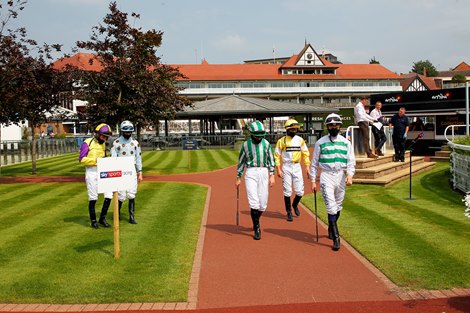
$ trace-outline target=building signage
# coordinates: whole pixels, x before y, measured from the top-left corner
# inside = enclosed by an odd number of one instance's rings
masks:
[[[191,140],[183,140],[182,143],[182,149],[185,150],[197,150],[198,148],[198,144],[197,140],[193,139]]]

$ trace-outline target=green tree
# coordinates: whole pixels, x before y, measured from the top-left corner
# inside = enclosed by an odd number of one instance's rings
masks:
[[[465,84],[466,80],[466,76],[462,74],[455,74],[452,78],[452,82],[460,84]]]
[[[434,65],[428,60],[422,60],[420,61],[414,62],[411,71],[418,74],[423,75],[424,75],[424,68],[426,68],[426,76],[429,77],[434,77],[438,76],[438,72]]]
[[[27,37],[27,32],[25,28],[11,29],[7,28],[10,21],[17,18],[18,12],[24,10],[27,0],[9,0],[6,4],[0,3],[0,15],[1,19],[0,40],[0,122],[7,125],[14,124],[18,125],[23,124],[27,121],[33,135],[35,128],[46,122],[60,104],[58,94],[67,89],[67,72],[57,72],[47,61],[52,59],[51,51],[60,51],[60,45],[38,45],[36,41]],[[36,174],[36,139],[32,135],[32,147],[31,151],[32,167],[32,174]]]
[[[375,59],[375,55],[371,60],[370,58],[369,64],[380,64],[380,62]]]
[[[139,28],[135,28],[130,25],[127,14],[118,10],[116,2],[111,2],[109,6],[110,11],[103,20],[103,24],[93,27],[92,34],[89,41],[77,41],[77,47],[91,51],[97,56],[93,62],[100,62],[104,69],[98,72],[87,72],[81,71],[79,78],[81,89],[78,95],[88,102],[86,113],[88,121],[95,124],[104,121],[110,124],[115,125],[123,120],[129,120],[135,123],[140,138],[140,128],[152,124],[160,118],[170,118],[178,111],[191,104],[188,99],[178,94],[180,89],[176,87],[176,79],[183,76],[177,69],[161,63],[156,54],[157,48],[161,45],[163,33],[152,29],[144,32]],[[138,14],[132,12],[131,17],[135,19],[140,18]]]

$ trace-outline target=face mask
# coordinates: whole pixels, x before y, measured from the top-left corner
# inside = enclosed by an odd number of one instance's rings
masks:
[[[333,137],[336,137],[339,133],[339,129],[337,128],[328,128],[328,130],[329,134]]]
[[[253,142],[256,144],[258,144],[262,141],[262,137],[257,137],[253,136],[251,137]]]
[[[288,130],[287,132],[287,136],[291,137],[292,138],[296,135],[296,131],[294,130]]]
[[[105,141],[100,139],[99,137],[97,140],[99,144],[103,144]]]
[[[126,140],[130,139],[131,135],[132,134],[127,134],[123,133],[122,135]]]

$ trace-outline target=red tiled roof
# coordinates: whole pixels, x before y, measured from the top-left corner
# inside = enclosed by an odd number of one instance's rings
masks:
[[[430,90],[435,90],[440,89],[437,85],[435,80],[431,77],[426,77],[426,76],[415,73],[409,73],[402,76],[404,78],[402,82],[400,83],[403,88],[403,90],[407,90],[408,88],[412,83],[415,79],[419,79],[423,85],[427,87],[429,91]]]
[[[102,71],[103,67],[100,61],[96,59],[94,54],[81,52],[79,52],[74,55],[66,58],[62,58],[58,60],[53,63],[53,67],[57,69],[63,69],[67,65],[71,65],[83,70],[96,71]],[[90,60],[93,60],[92,64],[90,64]]]
[[[327,68],[336,67],[336,74],[313,75],[282,75],[280,69],[282,65],[276,64],[210,64],[205,60],[200,64],[192,64],[170,65],[176,68],[188,78],[181,80],[204,81],[230,81],[285,80],[343,80],[366,79],[398,79],[401,77],[379,64],[333,64],[329,61],[323,60]],[[95,58],[93,54],[80,52],[70,57],[57,60],[54,64],[54,68],[62,68],[67,64],[73,65],[85,70],[99,71],[103,69],[101,63],[95,60],[91,65],[88,60]],[[298,55],[293,55],[290,60],[295,60]]]
[[[453,71],[457,71],[470,70],[470,65],[469,65],[464,62],[462,62],[454,68]]]
[[[194,64],[174,65],[183,74],[188,78],[185,80],[200,81],[218,81],[263,80],[305,80],[309,79],[316,80],[339,80],[370,79],[399,79],[399,76],[379,64],[330,64],[337,68],[336,75],[329,74],[321,75],[282,75],[279,70],[281,65],[275,64]]]

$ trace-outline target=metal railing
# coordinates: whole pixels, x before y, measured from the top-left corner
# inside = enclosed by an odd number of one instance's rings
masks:
[[[238,150],[240,146],[250,135],[245,136],[237,134],[220,134],[218,135],[181,135],[159,136],[153,136],[144,138],[140,143],[142,148],[145,150],[177,150],[182,149],[184,140],[196,141],[199,149],[233,149]],[[320,134],[318,133],[310,134],[312,133],[298,133],[306,142],[309,146],[313,146]],[[271,134],[269,133],[264,137],[274,146],[278,140],[286,134],[284,133]]]
[[[1,166],[12,164],[19,163],[31,160],[32,140],[23,140],[21,141],[4,141],[0,142],[0,164]],[[66,138],[62,139],[40,139],[36,140],[36,158],[38,159],[70,153],[78,151],[79,147],[79,142],[74,138]]]
[[[464,127],[466,127],[466,125],[450,125],[446,127],[444,131],[444,135],[445,139],[449,142],[453,141],[455,138],[460,137],[467,136],[465,135],[459,134],[455,134],[455,128]],[[451,132],[451,138],[450,140],[447,136],[447,134],[450,128]]]
[[[454,143],[449,140],[448,145],[452,150],[451,157],[451,180],[454,189],[457,189],[465,193],[470,192],[470,146],[463,145]]]

